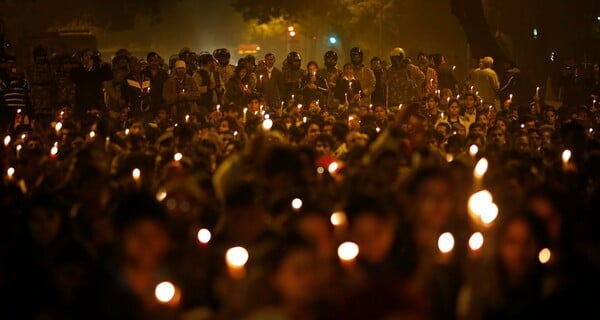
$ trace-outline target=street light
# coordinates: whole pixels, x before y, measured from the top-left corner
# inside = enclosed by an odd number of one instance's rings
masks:
[[[337,37],[332,35],[333,36],[329,36],[328,40],[329,44],[334,45],[338,42]]]

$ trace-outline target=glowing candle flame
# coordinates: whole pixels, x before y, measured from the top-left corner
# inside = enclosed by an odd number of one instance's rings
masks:
[[[478,232],[474,232],[469,239],[468,243],[471,250],[476,251],[482,248],[484,241],[484,239],[482,233]]]
[[[240,268],[244,266],[247,262],[249,258],[249,254],[247,250],[245,248],[241,247],[234,247],[227,250],[226,255],[226,262],[228,266],[236,268]]]
[[[446,232],[442,234],[441,234],[439,238],[438,239],[438,247],[441,253],[448,253],[452,251],[454,247],[455,243],[455,241],[453,236],[450,232]]]
[[[330,220],[331,224],[335,226],[339,226],[343,225],[347,223],[347,217],[345,213],[346,212],[335,212],[330,216]]]
[[[212,237],[211,232],[207,229],[203,228],[198,231],[197,236],[198,241],[202,244],[208,244],[210,241]]]
[[[163,282],[162,282],[156,286],[155,291],[155,295],[158,301],[163,303],[167,303],[171,301],[175,296],[175,290],[176,292],[175,286],[171,283],[167,281]]]
[[[360,249],[359,251],[359,247],[356,243],[350,242],[343,242],[338,248],[338,257],[343,261],[348,262],[353,260],[358,256]]]

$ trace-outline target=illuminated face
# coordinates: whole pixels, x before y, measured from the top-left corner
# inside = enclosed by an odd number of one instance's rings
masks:
[[[327,156],[331,155],[332,151],[331,148],[328,143],[320,141],[317,141],[315,145],[315,150],[318,156]]]
[[[275,62],[275,56],[273,55],[269,55],[265,57],[265,63],[266,67],[271,68],[274,66]]]
[[[352,224],[351,231],[351,238],[360,247],[360,257],[366,261],[373,264],[383,262],[388,256],[393,245],[395,234],[394,224],[386,219],[371,213],[366,212],[359,215]]]
[[[437,107],[439,103],[433,98],[431,98],[427,100],[427,105],[428,109],[433,110]]]
[[[459,115],[460,109],[460,107],[458,103],[457,102],[453,102],[448,108],[449,116],[455,117]]]
[[[332,127],[334,127],[330,124],[325,124],[327,125],[324,125],[322,132],[324,134],[330,135],[331,137],[332,133]]]
[[[547,123],[552,125],[556,123],[556,115],[554,111],[550,111],[546,112],[546,119]]]
[[[382,69],[381,62],[380,60],[375,60],[371,62],[371,66],[372,70],[378,70]]]
[[[239,73],[240,78],[243,79],[245,78],[248,72],[246,68],[242,68]]]
[[[386,113],[386,109],[382,106],[378,106],[374,108],[374,113],[376,120],[380,121],[384,121],[385,120],[387,116]]]
[[[310,64],[307,69],[309,75],[313,75],[316,74],[316,73],[318,69],[317,65],[313,64]]]
[[[465,102],[465,106],[468,108],[474,108],[475,104],[476,101],[474,97],[469,95],[470,96],[466,96]]]
[[[259,100],[255,99],[252,99],[248,104],[248,110],[254,113],[260,111],[260,107]]]
[[[495,127],[499,129],[503,132],[506,132],[507,128],[506,123],[503,121],[496,121]]]
[[[503,267],[510,275],[519,277],[527,274],[528,270],[534,265],[536,256],[535,241],[530,227],[527,222],[522,219],[515,219],[509,223],[501,237],[499,254]]]
[[[306,137],[308,141],[313,141],[320,133],[320,129],[318,125],[313,123],[313,124],[310,125],[307,131],[307,133]]]

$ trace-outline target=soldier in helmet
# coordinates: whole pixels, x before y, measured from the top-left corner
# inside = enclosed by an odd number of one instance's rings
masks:
[[[225,93],[225,89],[228,82],[231,77],[234,73],[236,67],[230,63],[231,56],[230,51],[226,48],[218,48],[213,51],[213,55],[217,62],[216,67],[216,71],[219,75],[220,83],[217,84],[216,90],[218,97],[218,103],[223,105],[223,98]]]
[[[283,95],[285,99],[291,99],[297,101],[301,101],[299,95],[301,92],[301,86],[302,80],[306,74],[306,70],[301,68],[301,55],[297,52],[293,51],[288,54],[286,61],[287,61],[287,67],[285,71],[283,71],[283,75],[284,91]],[[295,97],[292,99],[292,95]]]
[[[51,88],[53,85],[53,79],[51,67],[48,61],[46,48],[38,44],[33,51],[33,57],[34,63],[27,68],[26,77],[29,81],[31,92],[30,96],[32,101],[31,102],[37,116],[46,117],[51,116],[53,108],[56,108],[56,103]]]
[[[340,104],[333,101],[334,97],[335,87],[342,73],[342,72],[338,67],[337,69],[338,56],[335,51],[329,50],[324,55],[324,62],[325,68],[319,69],[317,72],[317,76],[322,77],[326,79],[329,90],[327,101],[323,101],[323,105],[328,106],[336,106]]]
[[[363,105],[367,105],[371,104],[371,96],[375,89],[376,85],[376,79],[374,74],[372,70],[364,65],[363,62],[364,55],[362,50],[357,47],[353,47],[350,51],[350,59],[354,69],[354,75],[361,84],[362,88],[362,97],[361,102]]]
[[[387,106],[392,107],[397,107],[401,104],[407,104],[419,100],[419,89],[425,80],[425,76],[421,70],[407,59],[404,50],[401,48],[395,48],[391,51],[390,56],[391,66],[387,69],[384,75],[387,89]]]
[[[185,47],[180,50],[179,55],[179,59],[184,61],[186,64],[187,69],[186,71],[191,77],[197,69],[198,68],[196,54],[190,48],[186,47]]]

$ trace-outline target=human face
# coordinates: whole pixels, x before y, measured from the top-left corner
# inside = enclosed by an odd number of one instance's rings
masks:
[[[318,156],[327,156],[331,155],[332,151],[330,146],[326,143],[321,141],[317,141],[315,145],[315,150]]]
[[[307,72],[308,70],[308,74],[312,76],[312,75],[316,74],[316,73],[318,69],[316,65],[314,64],[310,64],[308,67]]]
[[[490,140],[491,140],[496,143],[502,145],[506,143],[506,139],[505,136],[504,131],[503,131],[496,128],[491,132],[490,133]]]
[[[257,99],[252,99],[248,104],[248,108],[252,113],[260,111],[260,107],[259,100]]]
[[[376,120],[380,121],[384,121],[386,118],[386,111],[384,107],[382,106],[378,106],[374,108],[374,113]]]
[[[469,96],[466,97],[465,101],[465,105],[467,109],[471,109],[474,108],[475,104],[475,99],[474,97],[469,95]]]
[[[348,124],[350,131],[356,131],[360,129],[360,119],[358,115],[356,114],[350,114],[348,118]]]
[[[427,100],[427,106],[429,110],[434,110],[438,107],[439,103],[433,98],[431,98]]]
[[[502,132],[506,132],[507,128],[506,123],[503,121],[497,120],[495,124],[495,128],[496,127],[502,131]]]
[[[375,60],[371,62],[371,66],[372,70],[378,70],[382,69],[381,62],[380,60]]]
[[[554,111],[547,111],[546,114],[546,122],[551,125],[554,125],[556,122],[556,115]]]
[[[351,60],[352,64],[357,65],[362,63],[363,59],[363,55],[361,54],[355,54],[351,56]]]
[[[297,306],[305,306],[311,304],[314,300],[318,298],[319,279],[318,277],[316,256],[315,252],[306,248],[296,248],[287,253],[285,257],[274,274],[273,281],[274,286],[277,290],[284,301],[284,303]]]
[[[458,116],[460,111],[460,107],[458,103],[457,102],[453,102],[448,108],[448,110],[449,116],[454,117]]]
[[[509,223],[501,237],[499,254],[504,268],[512,278],[520,278],[526,275],[535,262],[535,242],[531,228],[525,220],[521,219],[515,219]]]
[[[332,126],[331,124],[327,124],[325,125],[324,126],[322,132],[324,134],[330,135],[331,137],[332,133]]]
[[[273,55],[269,55],[265,57],[265,66],[269,68],[272,68],[274,66],[275,62],[275,56]]]
[[[351,237],[361,249],[360,258],[372,264],[381,263],[387,258],[393,245],[395,237],[395,231],[394,224],[388,219],[381,217],[369,212],[364,212],[357,217],[351,228]]]
[[[347,78],[351,79],[353,76],[354,71],[352,66],[348,66],[344,67],[344,74]]]
[[[239,73],[240,78],[243,79],[245,78],[248,72],[246,68],[242,68]]]
[[[313,123],[313,124],[310,125],[307,131],[306,137],[308,141],[312,141],[320,134],[320,130],[319,126]]]

